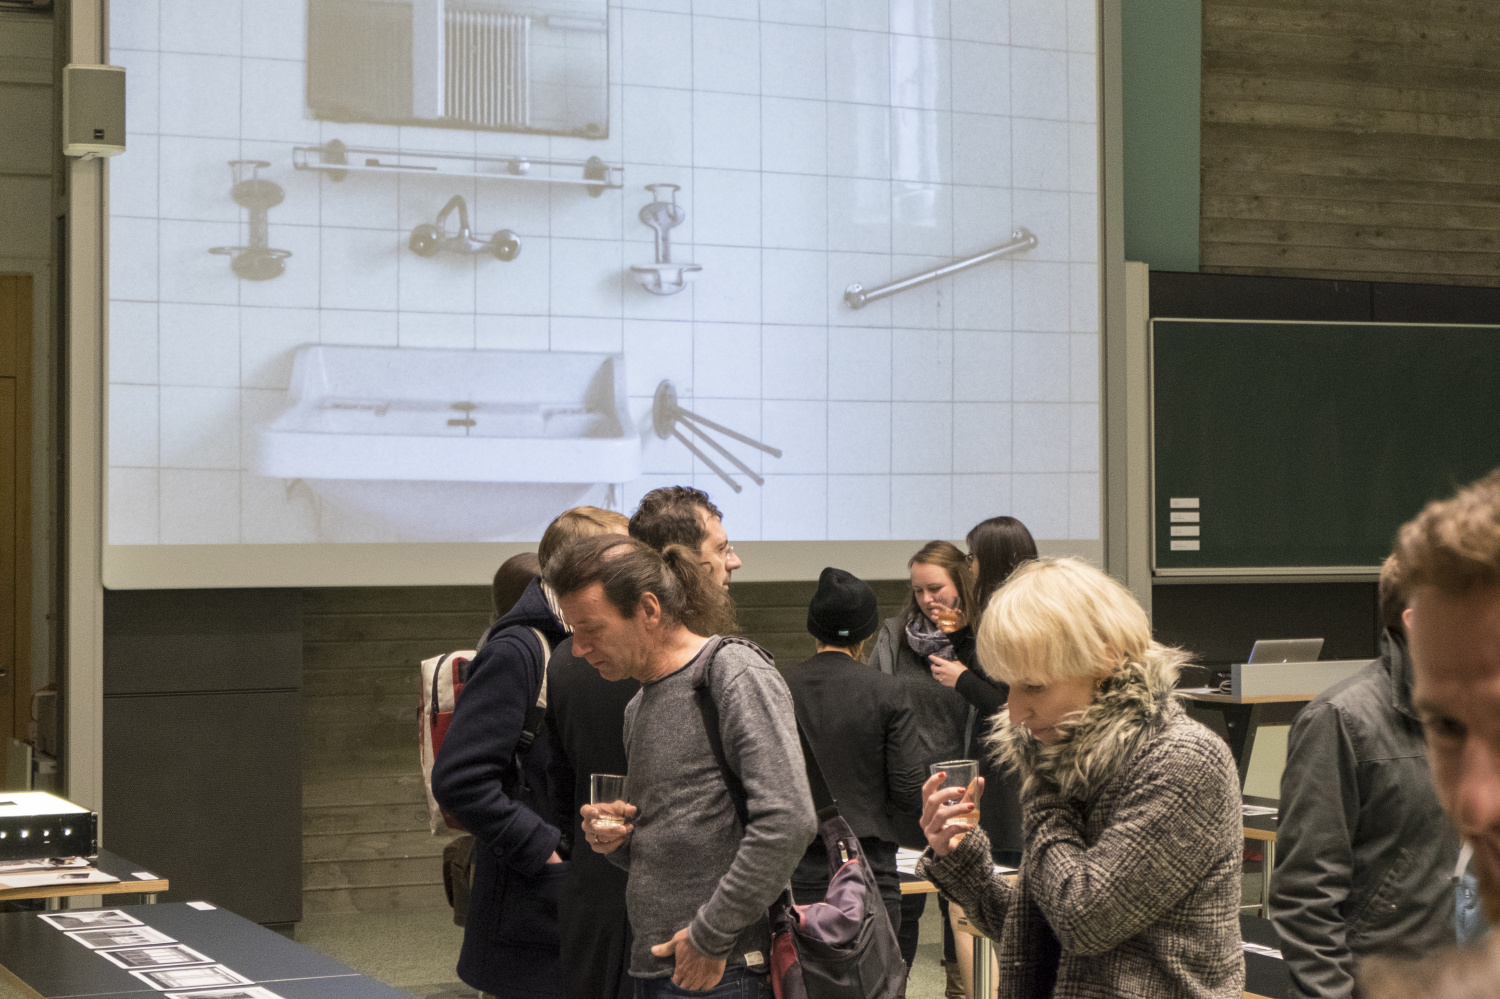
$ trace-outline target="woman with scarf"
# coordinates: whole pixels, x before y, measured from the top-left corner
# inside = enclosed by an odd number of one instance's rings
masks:
[[[932,541],[922,547],[908,562],[911,586],[900,614],[883,622],[869,664],[901,680],[909,696],[921,749],[921,767],[924,774],[931,763],[966,758],[977,726],[977,713],[959,692],[940,683],[932,673],[932,656],[976,667],[975,639],[970,617],[977,617],[972,578],[963,552],[948,541]],[[902,897],[901,954],[910,966],[916,952],[918,924],[925,906],[926,895],[916,894]],[[951,994],[962,988],[954,941],[946,920],[945,903],[944,954]],[[914,816],[899,816],[897,826],[903,846],[925,846],[925,838]]]
[[[984,831],[954,822],[979,806],[983,782],[968,801],[962,788],[939,789],[937,776],[924,786],[923,828],[930,847],[918,868],[988,936],[999,941],[1000,995],[1012,999],[1042,995],[1063,999],[1098,996],[1239,999],[1245,978],[1238,915],[1243,844],[1237,771],[1225,742],[1187,716],[1172,690],[1185,654],[1154,642],[1146,615],[1124,587],[1087,563],[1072,559],[1046,559],[1021,566],[991,600],[978,635],[979,660],[990,676],[1010,684],[1009,708],[996,724],[989,748],[1021,775],[1024,845],[1019,875],[1012,882],[994,873]]]

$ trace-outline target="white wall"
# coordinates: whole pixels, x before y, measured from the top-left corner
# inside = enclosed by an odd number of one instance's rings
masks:
[[[304,104],[306,0],[135,0],[113,4],[111,61],[129,68],[129,152],[112,162],[109,543],[131,545],[403,540],[397,530],[332,509],[310,492],[254,472],[255,433],[283,407],[292,350],[302,343],[624,352],[634,411],[644,422],[657,381],[671,377],[688,405],[785,450],[783,459],[751,459],[768,481],[734,496],[677,444],[646,435],[643,475],[619,498],[627,510],[645,489],[689,480],[714,495],[736,540],[891,539],[959,536],[979,518],[1011,512],[1043,539],[1099,538],[1097,161],[1094,0],[631,0],[610,6],[611,135],[600,140],[312,121]],[[626,187],[595,200],[564,187],[355,175],[342,182],[292,168],[292,146],[336,139],[371,146],[601,158],[625,165]],[[262,158],[287,198],[270,212],[270,244],[293,251],[284,276],[261,283],[240,281],[208,248],[244,240],[243,214],[229,197],[231,159]],[[651,181],[680,183],[689,219],[674,235],[675,256],[705,267],[691,291],[658,299],[633,286],[627,266],[651,260],[650,232],[635,217]],[[468,198],[479,233],[511,227],[525,242],[518,260],[420,258],[406,250],[407,235],[456,192]],[[847,283],[877,284],[1003,242],[1017,224],[1039,235],[1035,251],[852,312],[840,299]]]

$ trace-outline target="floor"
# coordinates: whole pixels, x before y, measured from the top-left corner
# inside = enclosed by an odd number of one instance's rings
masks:
[[[296,941],[421,999],[473,999],[475,992],[457,981],[454,970],[463,930],[453,925],[449,911],[431,910],[412,912],[346,913],[309,915],[296,927]],[[922,936],[917,959],[908,988],[908,999],[943,999],[944,973],[938,962],[941,957],[941,933],[936,906],[929,905],[922,921]],[[0,999],[12,998],[0,990]]]

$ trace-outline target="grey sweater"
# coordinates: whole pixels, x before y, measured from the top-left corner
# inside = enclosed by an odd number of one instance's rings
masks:
[[[817,828],[805,771],[789,690],[774,666],[749,646],[730,644],[722,646],[709,665],[701,653],[679,671],[643,686],[626,708],[624,738],[629,763],[625,794],[638,810],[630,840],[610,857],[628,870],[627,911],[635,935],[629,971],[635,977],[662,977],[673,973],[674,961],[653,956],[649,950],[687,926],[693,946],[708,956],[727,959],[728,967],[768,968],[770,937],[765,911],[785,886]],[[726,761],[745,787],[750,823],[743,829],[712,752],[694,690],[704,672],[717,708]]]

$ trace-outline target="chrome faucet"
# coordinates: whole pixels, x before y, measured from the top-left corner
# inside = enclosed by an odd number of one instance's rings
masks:
[[[654,199],[641,209],[638,216],[642,223],[653,230],[655,237],[655,263],[650,265],[634,265],[630,268],[645,291],[658,295],[670,295],[681,291],[701,269],[700,265],[688,263],[679,264],[672,262],[670,232],[686,220],[686,211],[676,203],[676,194],[680,189],[679,185],[667,183],[646,184]],[[662,201],[661,192],[666,192],[670,200]]]
[[[646,189],[653,194],[653,201],[644,206],[639,213],[639,220],[655,232],[655,253],[656,263],[671,263],[670,231],[685,222],[686,213],[676,202],[676,194],[681,189],[679,185],[667,183],[646,184]],[[661,193],[665,189],[671,201],[661,201]]]

